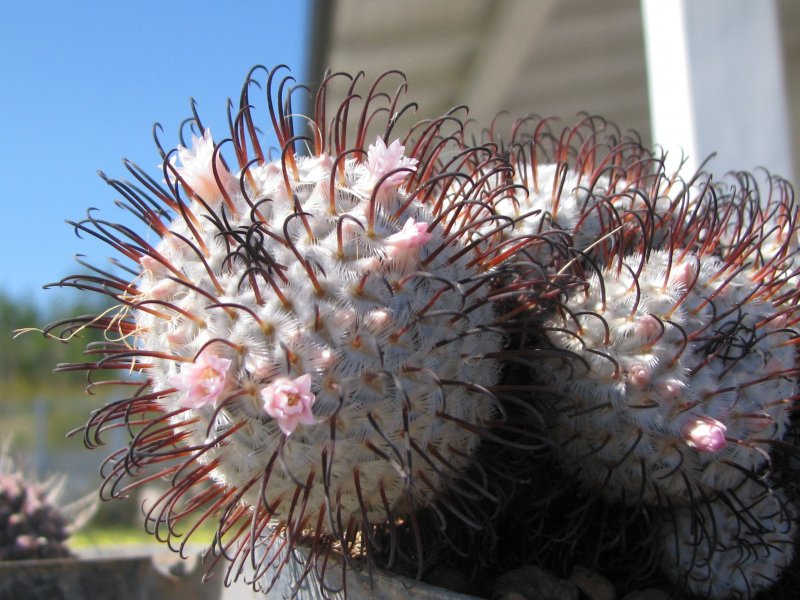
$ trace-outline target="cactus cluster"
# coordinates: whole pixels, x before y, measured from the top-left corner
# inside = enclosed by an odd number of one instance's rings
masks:
[[[402,104],[405,85],[383,92],[397,74],[384,75],[366,87],[359,76],[347,79],[349,91],[341,106],[328,106],[328,87],[343,74],[326,76],[313,99],[308,138],[294,132],[292,80],[266,76],[267,114],[280,149],[276,159],[263,149],[258,110],[249,98],[258,68],[246,80],[227,140],[216,142],[194,112],[191,140],[162,153],[161,178],[126,162],[132,181],[105,178],[147,229],[142,234],[91,214],[75,228],[105,241],[126,259],[121,275],[96,268],[58,283],[110,295],[115,309],[48,327],[47,334],[64,335],[86,326],[106,331],[106,342],[91,345],[86,363],[62,365],[61,370],[89,370],[93,386],[102,371],[133,392],[95,411],[84,429],[85,444],[97,446],[108,428],[125,428],[131,441],[106,461],[102,496],[117,497],[159,476],[170,480],[170,489],[146,510],[146,525],[155,535],[181,548],[204,521],[218,524],[212,555],[228,559],[231,579],[250,566],[256,582],[283,565],[299,543],[310,549],[304,573],[323,578],[332,554],[416,560],[418,576],[425,566],[421,511],[426,511],[442,539],[453,541],[453,521],[479,532],[501,517],[519,482],[538,478],[532,449],[552,448],[570,486],[598,490],[608,503],[646,511],[662,524],[653,540],[667,576],[693,592],[719,598],[754,592],[780,575],[792,556],[796,511],[792,495],[773,474],[774,447],[787,446],[797,385],[797,210],[787,185],[776,178],[764,199],[745,176],[729,188],[699,178],[687,183],[663,170],[662,161],[603,122],[589,118],[557,135],[548,121],[521,120],[509,142],[488,135],[475,144],[454,113],[402,128],[411,104]],[[507,464],[533,463],[509,476],[510,487],[496,486]],[[762,544],[776,551],[744,556],[742,550]],[[742,576],[715,582],[725,568]],[[120,368],[139,375],[117,380]]]
[[[535,380],[547,389],[538,405],[548,416],[547,436],[558,446],[559,461],[575,482],[614,503],[649,510],[654,518],[671,522],[673,535],[664,534],[654,543],[668,577],[691,592],[717,598],[746,596],[772,584],[794,555],[792,540],[796,508],[772,473],[777,456],[787,445],[797,390],[797,207],[786,181],[770,179],[768,194],[762,197],[753,180],[742,173],[732,185],[700,178],[688,184],[664,173],[658,161],[630,145],[610,143],[602,160],[587,159],[582,150],[600,146],[594,136],[571,158],[565,154],[558,163],[538,165],[533,152],[520,152],[514,178],[523,196],[505,205],[517,209],[517,228],[547,240],[547,253],[526,251],[520,260],[521,272],[547,272],[550,288],[538,285],[529,305],[537,336],[528,346]],[[781,510],[767,520],[766,512],[745,516],[731,506],[765,504],[754,499],[767,494]],[[744,550],[760,532],[771,532],[782,541],[774,547],[767,541],[757,561]],[[723,574],[738,569],[735,581]],[[719,516],[719,531],[714,531],[714,516]],[[715,560],[728,568],[714,569]]]
[[[96,504],[92,497],[66,504],[61,502],[65,479],[56,475],[40,481],[17,468],[5,447],[0,453],[0,561],[63,558],[72,555],[66,543],[73,531],[88,519],[93,512]]]

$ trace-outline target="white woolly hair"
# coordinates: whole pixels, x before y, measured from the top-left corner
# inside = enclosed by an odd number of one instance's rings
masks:
[[[752,269],[734,267],[715,257],[662,250],[626,258],[621,268],[608,268],[590,278],[585,290],[573,292],[564,302],[563,309],[545,320],[544,326],[552,346],[573,358],[544,359],[534,366],[538,376],[552,389],[553,435],[561,447],[562,460],[583,484],[617,501],[658,503],[661,494],[682,501],[731,488],[748,475],[767,466],[771,441],[783,439],[797,386],[792,376],[796,361],[791,331],[783,329],[775,306],[762,295],[757,273]],[[725,435],[721,447],[703,448],[693,438],[694,428],[707,429],[706,424],[717,427],[717,435]]]

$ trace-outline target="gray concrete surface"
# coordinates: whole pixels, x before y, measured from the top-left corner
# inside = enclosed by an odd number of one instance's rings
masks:
[[[77,553],[79,558],[97,558],[150,557],[158,570],[163,573],[196,573],[199,579],[204,569],[199,560],[203,547],[193,548],[193,557],[184,561],[177,555],[161,544],[145,544],[143,545],[130,545],[108,546],[83,549]],[[229,587],[221,586],[221,593],[220,600],[265,600],[265,595],[253,591],[252,587],[240,581],[232,583]],[[213,581],[203,585],[217,585]]]

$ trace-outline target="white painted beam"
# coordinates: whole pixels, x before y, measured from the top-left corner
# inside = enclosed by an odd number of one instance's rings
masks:
[[[491,3],[493,17],[488,26],[470,69],[465,76],[463,85],[457,97],[459,103],[463,103],[470,107],[470,114],[480,119],[492,118],[498,111],[507,108],[503,104],[509,91],[519,76],[531,49],[536,43],[539,35],[548,21],[556,0],[499,0]]]
[[[676,167],[682,151],[688,156],[686,171],[691,173],[714,151],[717,156],[707,167],[718,176],[730,170],[750,170],[761,165],[774,173],[793,179],[790,133],[777,11],[774,0],[641,0],[649,87],[653,142],[669,152],[669,166]]]

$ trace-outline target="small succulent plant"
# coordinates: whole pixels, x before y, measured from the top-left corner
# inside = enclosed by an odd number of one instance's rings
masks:
[[[6,446],[0,453],[0,561],[59,558],[70,557],[71,553],[66,543],[72,532],[85,523],[95,511],[96,503],[92,497],[81,499],[67,504],[61,503],[65,481],[64,476],[53,476],[40,481],[25,473],[14,464]]]

